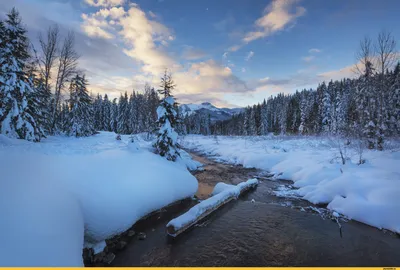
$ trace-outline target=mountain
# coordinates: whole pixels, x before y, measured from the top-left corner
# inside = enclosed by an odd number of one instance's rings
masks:
[[[197,104],[183,104],[179,106],[179,108],[184,117],[190,115],[188,116],[195,114],[204,114],[208,115],[209,113],[212,122],[229,119],[234,115],[239,113],[244,109],[242,108],[218,108],[208,102],[203,102],[205,103]]]

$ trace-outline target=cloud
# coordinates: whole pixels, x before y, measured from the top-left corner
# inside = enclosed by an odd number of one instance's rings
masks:
[[[321,73],[317,75],[319,81],[342,80],[340,79],[347,78],[354,78],[358,76],[359,75],[355,72],[356,70],[356,65],[354,64],[355,65],[350,65],[337,70],[334,70],[326,72]]]
[[[201,59],[207,57],[207,54],[203,51],[199,49],[196,49],[191,46],[186,46],[186,48],[183,53],[183,58],[187,60],[196,60]]]
[[[321,50],[316,48],[313,48],[308,51],[310,54],[319,53],[321,52]]]
[[[167,67],[173,74],[173,78],[177,86],[175,93],[176,97],[184,96],[187,100],[191,94],[193,98],[201,94],[210,94],[215,98],[220,97],[225,93],[240,93],[251,91],[244,82],[234,75],[231,69],[211,59],[199,62],[182,64],[170,56],[167,50],[167,45],[174,40],[173,30],[164,25],[147,13],[140,9],[139,5],[132,5],[127,9],[117,13],[119,15],[111,16],[111,8],[102,9],[91,15],[85,15],[84,27],[90,17],[95,19],[92,24],[111,34],[114,33],[122,42],[121,50],[138,64],[138,69],[133,76],[128,76],[128,80],[132,81],[131,87],[141,87],[146,81],[154,85],[158,85],[160,77]],[[187,60],[196,60],[207,57],[204,52],[191,46],[185,46],[186,48],[182,55]],[[98,89],[111,89],[111,79],[99,80]],[[98,36],[102,35],[105,40],[109,37],[105,34],[101,33],[97,30],[96,34],[86,31],[89,36],[93,35]],[[110,24],[112,19],[115,24]],[[115,88],[123,88],[120,85]],[[191,100],[195,102],[199,102],[199,100]]]
[[[234,52],[240,49],[242,47],[240,45],[237,45],[230,47],[228,50],[232,52]]]
[[[223,59],[227,59],[228,55],[228,52],[224,52],[224,54],[222,56]]]
[[[242,68],[241,70],[243,74],[244,73],[246,72],[246,68]]]
[[[110,33],[111,26],[105,18],[98,12],[99,13],[93,14],[82,14],[83,23],[82,23],[81,27],[82,29],[88,36],[93,37],[98,37],[106,39],[110,39],[114,38],[114,35]]]
[[[305,8],[300,6],[294,7],[298,0],[275,0],[267,6],[264,11],[264,15],[260,18],[256,20],[254,28],[255,30],[247,33],[243,39],[244,43],[248,43],[257,39],[266,37],[284,29],[298,18],[304,15],[306,11]]]
[[[85,0],[85,2],[91,6],[100,7],[112,7],[119,6],[124,4],[125,0]]]
[[[169,42],[174,40],[172,31],[162,24],[149,18],[137,5],[131,5],[129,9],[119,20],[120,31],[118,32],[125,44],[124,53],[142,64],[141,68],[142,72],[158,75],[166,68],[174,68],[175,64],[173,60],[164,49],[168,46]]]
[[[249,51],[251,52],[248,52],[247,56],[245,58],[246,61],[248,61],[254,56],[254,52],[253,51]]]

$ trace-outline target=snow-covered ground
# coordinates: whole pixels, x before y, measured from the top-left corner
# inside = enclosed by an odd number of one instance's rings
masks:
[[[57,136],[48,138],[39,143],[10,139],[0,134],[0,163],[1,169],[0,192],[0,237],[1,241],[0,266],[16,265],[21,266],[82,266],[82,247],[100,243],[105,239],[126,230],[144,215],[178,200],[194,195],[198,186],[197,181],[185,167],[195,168],[200,164],[190,159],[189,155],[183,152],[177,162],[171,162],[151,152],[151,143],[136,135],[136,143],[129,143],[130,136],[122,136],[122,141],[117,141],[114,133],[103,132],[97,135],[86,138],[78,138]]]
[[[217,159],[224,162],[262,169],[274,173],[276,178],[294,180],[294,186],[298,188],[297,193],[305,199],[313,203],[328,204],[328,208],[347,216],[352,219],[380,228],[400,232],[400,142],[392,142],[387,146],[388,150],[380,151],[364,150],[363,157],[367,162],[358,166],[359,157],[355,141],[345,148],[346,165],[342,164],[337,144],[343,142],[336,139],[313,137],[279,137],[275,136],[261,137],[235,137],[219,136],[217,141],[214,137],[191,135],[185,137],[181,144],[185,147],[203,152],[209,155],[215,155]]]

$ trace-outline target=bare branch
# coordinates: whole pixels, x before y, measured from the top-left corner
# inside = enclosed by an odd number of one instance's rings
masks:
[[[354,72],[361,76],[366,74],[367,69],[368,70],[369,66],[372,62],[372,51],[371,40],[370,38],[366,36],[362,41],[361,39],[359,46],[359,50],[356,54],[356,58],[357,62]]]
[[[378,69],[380,74],[383,75],[386,70],[390,70],[394,65],[396,62],[398,55],[397,57],[396,48],[396,42],[394,38],[390,32],[382,31],[378,34],[377,42],[374,47],[377,58],[376,65]]]
[[[44,79],[46,89],[50,89],[51,70],[57,57],[58,46],[59,40],[59,30],[58,25],[53,25],[48,28],[46,35],[46,40],[40,32],[39,36],[39,40],[43,56],[41,61],[43,65],[42,71],[42,75]]]
[[[53,119],[52,117],[53,123],[52,128],[54,128],[56,120],[55,118],[57,109],[58,108],[61,96],[61,92],[64,88],[66,83],[76,73],[79,56],[74,48],[74,34],[71,30],[67,36],[64,40],[60,53],[58,67],[56,84],[55,93],[55,101],[53,107]]]

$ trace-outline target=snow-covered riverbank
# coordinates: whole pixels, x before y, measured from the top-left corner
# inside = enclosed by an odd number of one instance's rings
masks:
[[[135,145],[129,142],[130,136],[122,136],[122,141],[117,141],[114,133],[103,132],[89,138],[50,137],[38,143],[10,139],[0,134],[0,158],[1,170],[0,193],[0,238],[5,249],[0,253],[0,265],[37,266],[82,266],[82,249],[84,245],[88,246],[98,243],[131,227],[138,219],[155,210],[163,207],[175,201],[194,195],[197,189],[197,181],[185,167],[193,169],[198,165],[186,153],[182,153],[183,159],[171,162],[151,152],[151,144],[137,136]]]
[[[181,143],[186,148],[200,151],[209,155],[216,155],[218,160],[234,164],[240,164],[246,167],[253,167],[273,172],[277,178],[293,180],[300,196],[309,201],[316,204],[328,204],[328,208],[343,214],[355,220],[380,228],[385,228],[393,231],[400,232],[400,198],[397,194],[400,194],[400,143],[392,143],[385,152],[364,150],[363,157],[367,162],[358,166],[359,154],[356,146],[351,145],[344,148],[343,152],[346,159],[346,165],[342,164],[338,148],[338,141],[329,139],[314,137],[229,137],[219,136],[218,138],[192,135],[186,137]]]

